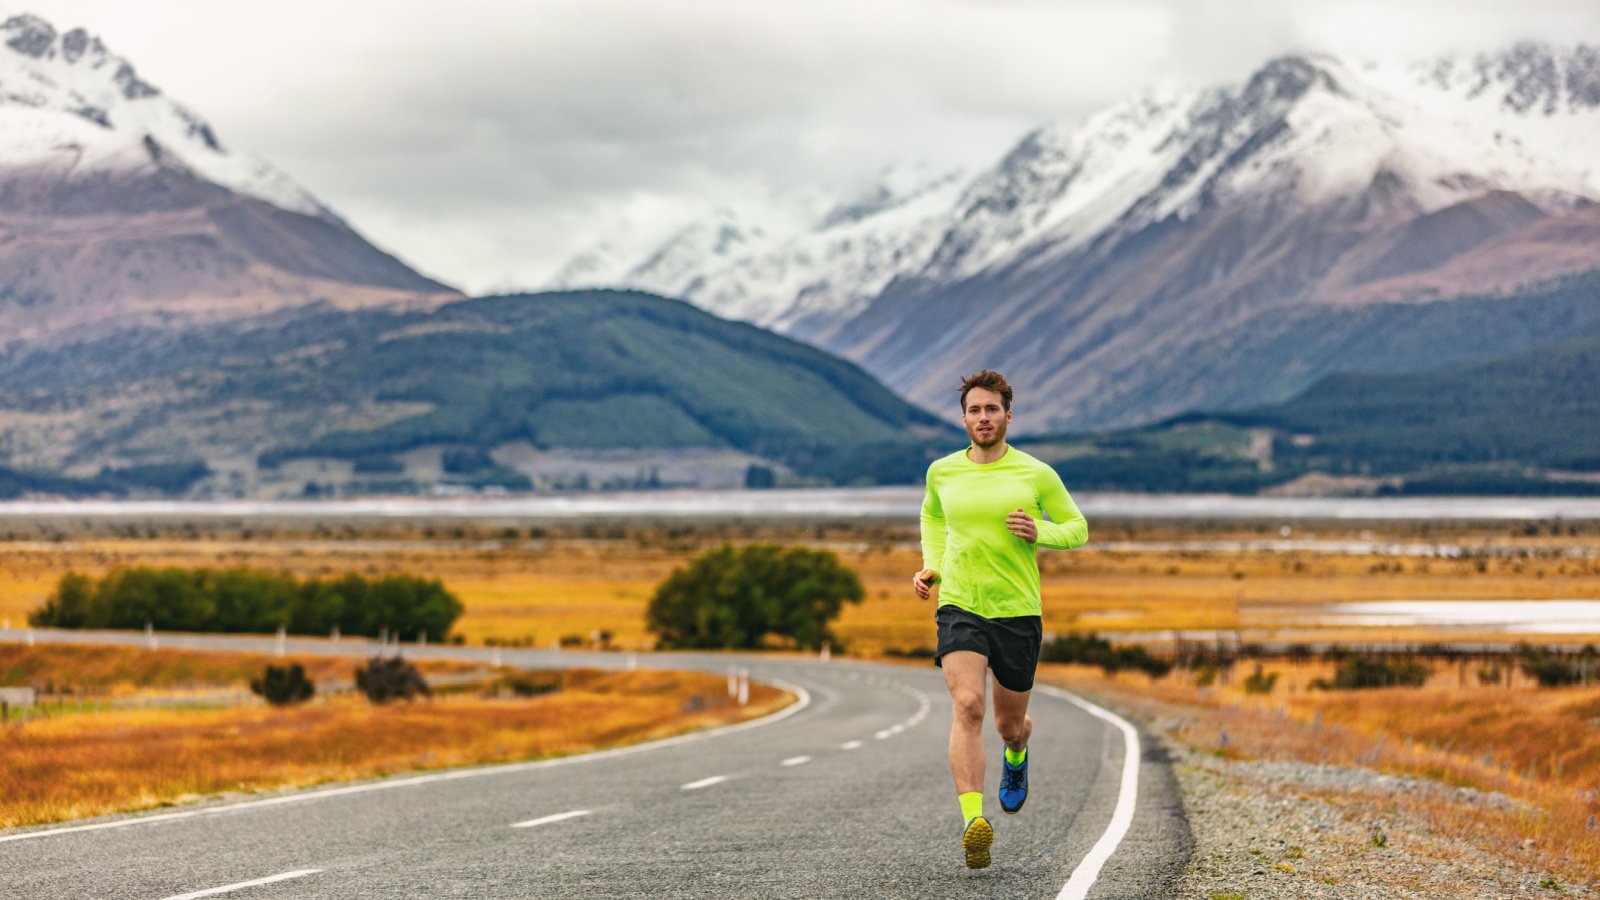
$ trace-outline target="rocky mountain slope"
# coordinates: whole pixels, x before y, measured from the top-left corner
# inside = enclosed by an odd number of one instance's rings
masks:
[[[1280,401],[1345,364],[1326,354],[1297,355],[1270,325],[1284,317],[1376,303],[1441,303],[1459,295],[1503,291],[1600,265],[1600,49],[1519,44],[1501,53],[1444,58],[1407,66],[1366,66],[1324,56],[1293,56],[1269,61],[1242,85],[1208,88],[1160,86],[1078,123],[1045,126],[1026,137],[995,165],[969,179],[927,178],[918,188],[883,188],[889,201],[842,220],[826,219],[809,232],[754,244],[749,253],[705,256],[698,268],[676,264],[672,283],[654,283],[649,268],[612,265],[601,277],[668,291],[714,311],[769,325],[857,361],[905,396],[943,413],[959,375],[986,365],[1012,372],[1036,430],[1124,427],[1190,410]],[[1321,337],[1359,350],[1375,336],[1356,330]],[[1379,359],[1386,370],[1426,368],[1435,360]]]
[[[39,17],[17,16],[0,23],[0,329],[12,343],[87,328],[101,333],[125,325],[223,319],[323,301],[342,307],[435,302],[460,295],[373,246],[289,177],[255,156],[225,146],[207,122],[141,78],[135,68],[82,28],[63,33]]]

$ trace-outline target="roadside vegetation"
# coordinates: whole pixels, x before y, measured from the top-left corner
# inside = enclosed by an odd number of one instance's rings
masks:
[[[183,709],[112,708],[86,715],[82,703],[62,704],[49,697],[29,718],[0,725],[0,829],[170,805],[219,795],[240,794],[468,764],[546,758],[641,741],[762,715],[785,706],[793,697],[774,688],[751,683],[748,706],[731,702],[723,676],[681,672],[567,670],[558,672],[488,672],[470,684],[458,683],[417,702],[375,703],[356,692],[319,693],[305,701],[276,707],[263,704]],[[31,670],[67,682],[77,648],[0,646],[0,671],[17,672],[16,655],[27,653]],[[180,671],[194,676],[192,653],[115,649],[159,660],[168,684]],[[246,658],[216,661],[229,673],[257,669],[262,659],[241,654],[210,654]],[[331,659],[344,678],[352,674],[352,660]]]
[[[837,640],[829,627],[846,603],[860,603],[864,594],[860,580],[829,551],[759,544],[741,547],[725,546],[696,557],[687,567],[676,569],[659,585],[646,610],[647,625],[664,648],[758,649],[774,645],[816,650]]]
[[[1231,759],[1296,761],[1318,765],[1359,767],[1436,782],[1443,788],[1350,794],[1308,784],[1300,792],[1327,798],[1360,822],[1390,821],[1400,807],[1438,833],[1458,836],[1495,855],[1538,863],[1578,884],[1600,881],[1600,751],[1600,679],[1593,670],[1594,648],[1565,652],[1528,646],[1501,653],[1463,653],[1439,647],[1388,648],[1382,653],[1333,648],[1326,653],[1193,652],[1163,679],[1128,669],[1113,675],[1081,665],[1046,665],[1041,679],[1092,695],[1142,719],[1148,726],[1203,751]]]
[[[99,579],[72,571],[63,575],[43,606],[28,615],[29,624],[42,627],[75,628],[155,628],[163,631],[257,633],[286,629],[288,633],[326,635],[333,633],[416,640],[431,635],[443,641],[462,611],[461,601],[437,581],[397,573],[372,580],[354,572],[335,579],[312,578],[299,582],[290,574],[239,568],[222,570],[140,566],[114,569]]]

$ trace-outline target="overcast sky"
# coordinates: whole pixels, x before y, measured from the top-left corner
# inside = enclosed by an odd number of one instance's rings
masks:
[[[990,163],[1027,130],[1050,121],[1075,119],[1160,79],[1209,84],[1237,81],[1274,54],[1312,49],[1377,60],[1499,48],[1521,38],[1600,44],[1598,0],[1062,0],[456,0],[138,0],[0,0],[0,13],[38,13],[63,30],[82,25],[135,65],[143,77],[210,121],[225,145],[254,152],[279,166],[379,245],[432,276],[472,292],[537,284],[574,252],[604,237],[645,243],[711,206],[767,205],[797,195],[829,196],[862,184],[886,165],[908,160],[976,168]]]

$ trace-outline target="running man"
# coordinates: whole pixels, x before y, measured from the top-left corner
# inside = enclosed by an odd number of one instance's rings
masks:
[[[995,723],[1005,747],[997,798],[1006,814],[1018,813],[1028,797],[1029,739],[1033,723],[1027,713],[1042,637],[1040,584],[1036,546],[1071,550],[1087,543],[1087,524],[1054,469],[1005,442],[1014,391],[1001,374],[985,369],[961,382],[962,420],[972,445],[930,464],[921,516],[922,569],[912,578],[916,595],[926,600],[938,584],[936,664],[942,667],[954,710],[948,753],[965,828],[961,839],[968,868],[987,868],[995,833],[983,810],[984,755],[981,732],[985,713],[986,670],[993,671]]]

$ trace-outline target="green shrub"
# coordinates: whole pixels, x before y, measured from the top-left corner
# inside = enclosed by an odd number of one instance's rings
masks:
[[[1094,633],[1084,635],[1076,634],[1059,635],[1041,645],[1040,662],[1073,663],[1098,666],[1109,675],[1125,669],[1142,671],[1154,678],[1162,678],[1171,671],[1171,662],[1151,656],[1142,646],[1134,645],[1114,646]]]
[[[1384,659],[1349,656],[1341,660],[1332,683],[1320,678],[1313,681],[1310,687],[1322,689],[1359,689],[1401,686],[1423,686],[1431,672],[1423,663],[1414,659]]]
[[[1246,677],[1243,683],[1243,689],[1248,694],[1270,694],[1274,688],[1280,674],[1276,672],[1264,673],[1261,663],[1257,663],[1252,674]]]
[[[310,579],[299,583],[292,575],[247,569],[220,570],[141,567],[114,569],[99,580],[73,572],[65,574],[43,606],[28,616],[31,624],[41,627],[84,628],[143,628],[147,622],[157,629],[179,631],[269,633],[281,627],[294,634],[327,634],[336,626],[343,634],[377,636],[385,632],[403,639],[414,639],[424,632],[444,640],[463,610],[461,602],[438,581],[398,574],[372,580],[354,573],[330,580]]]
[[[1576,654],[1558,653],[1543,647],[1536,647],[1524,644],[1518,647],[1519,666],[1526,675],[1537,680],[1541,687],[1553,687],[1586,683],[1596,665],[1594,653]]]
[[[251,691],[275,706],[289,706],[309,700],[315,693],[314,685],[307,677],[301,664],[296,663],[286,666],[267,666],[264,673],[250,681]]]
[[[864,594],[860,579],[830,552],[765,545],[740,547],[725,546],[694,559],[687,568],[676,569],[656,590],[647,609],[647,625],[663,647],[757,649],[773,638],[806,649],[819,649],[824,642],[840,645],[828,627],[846,602],[860,603]]]

